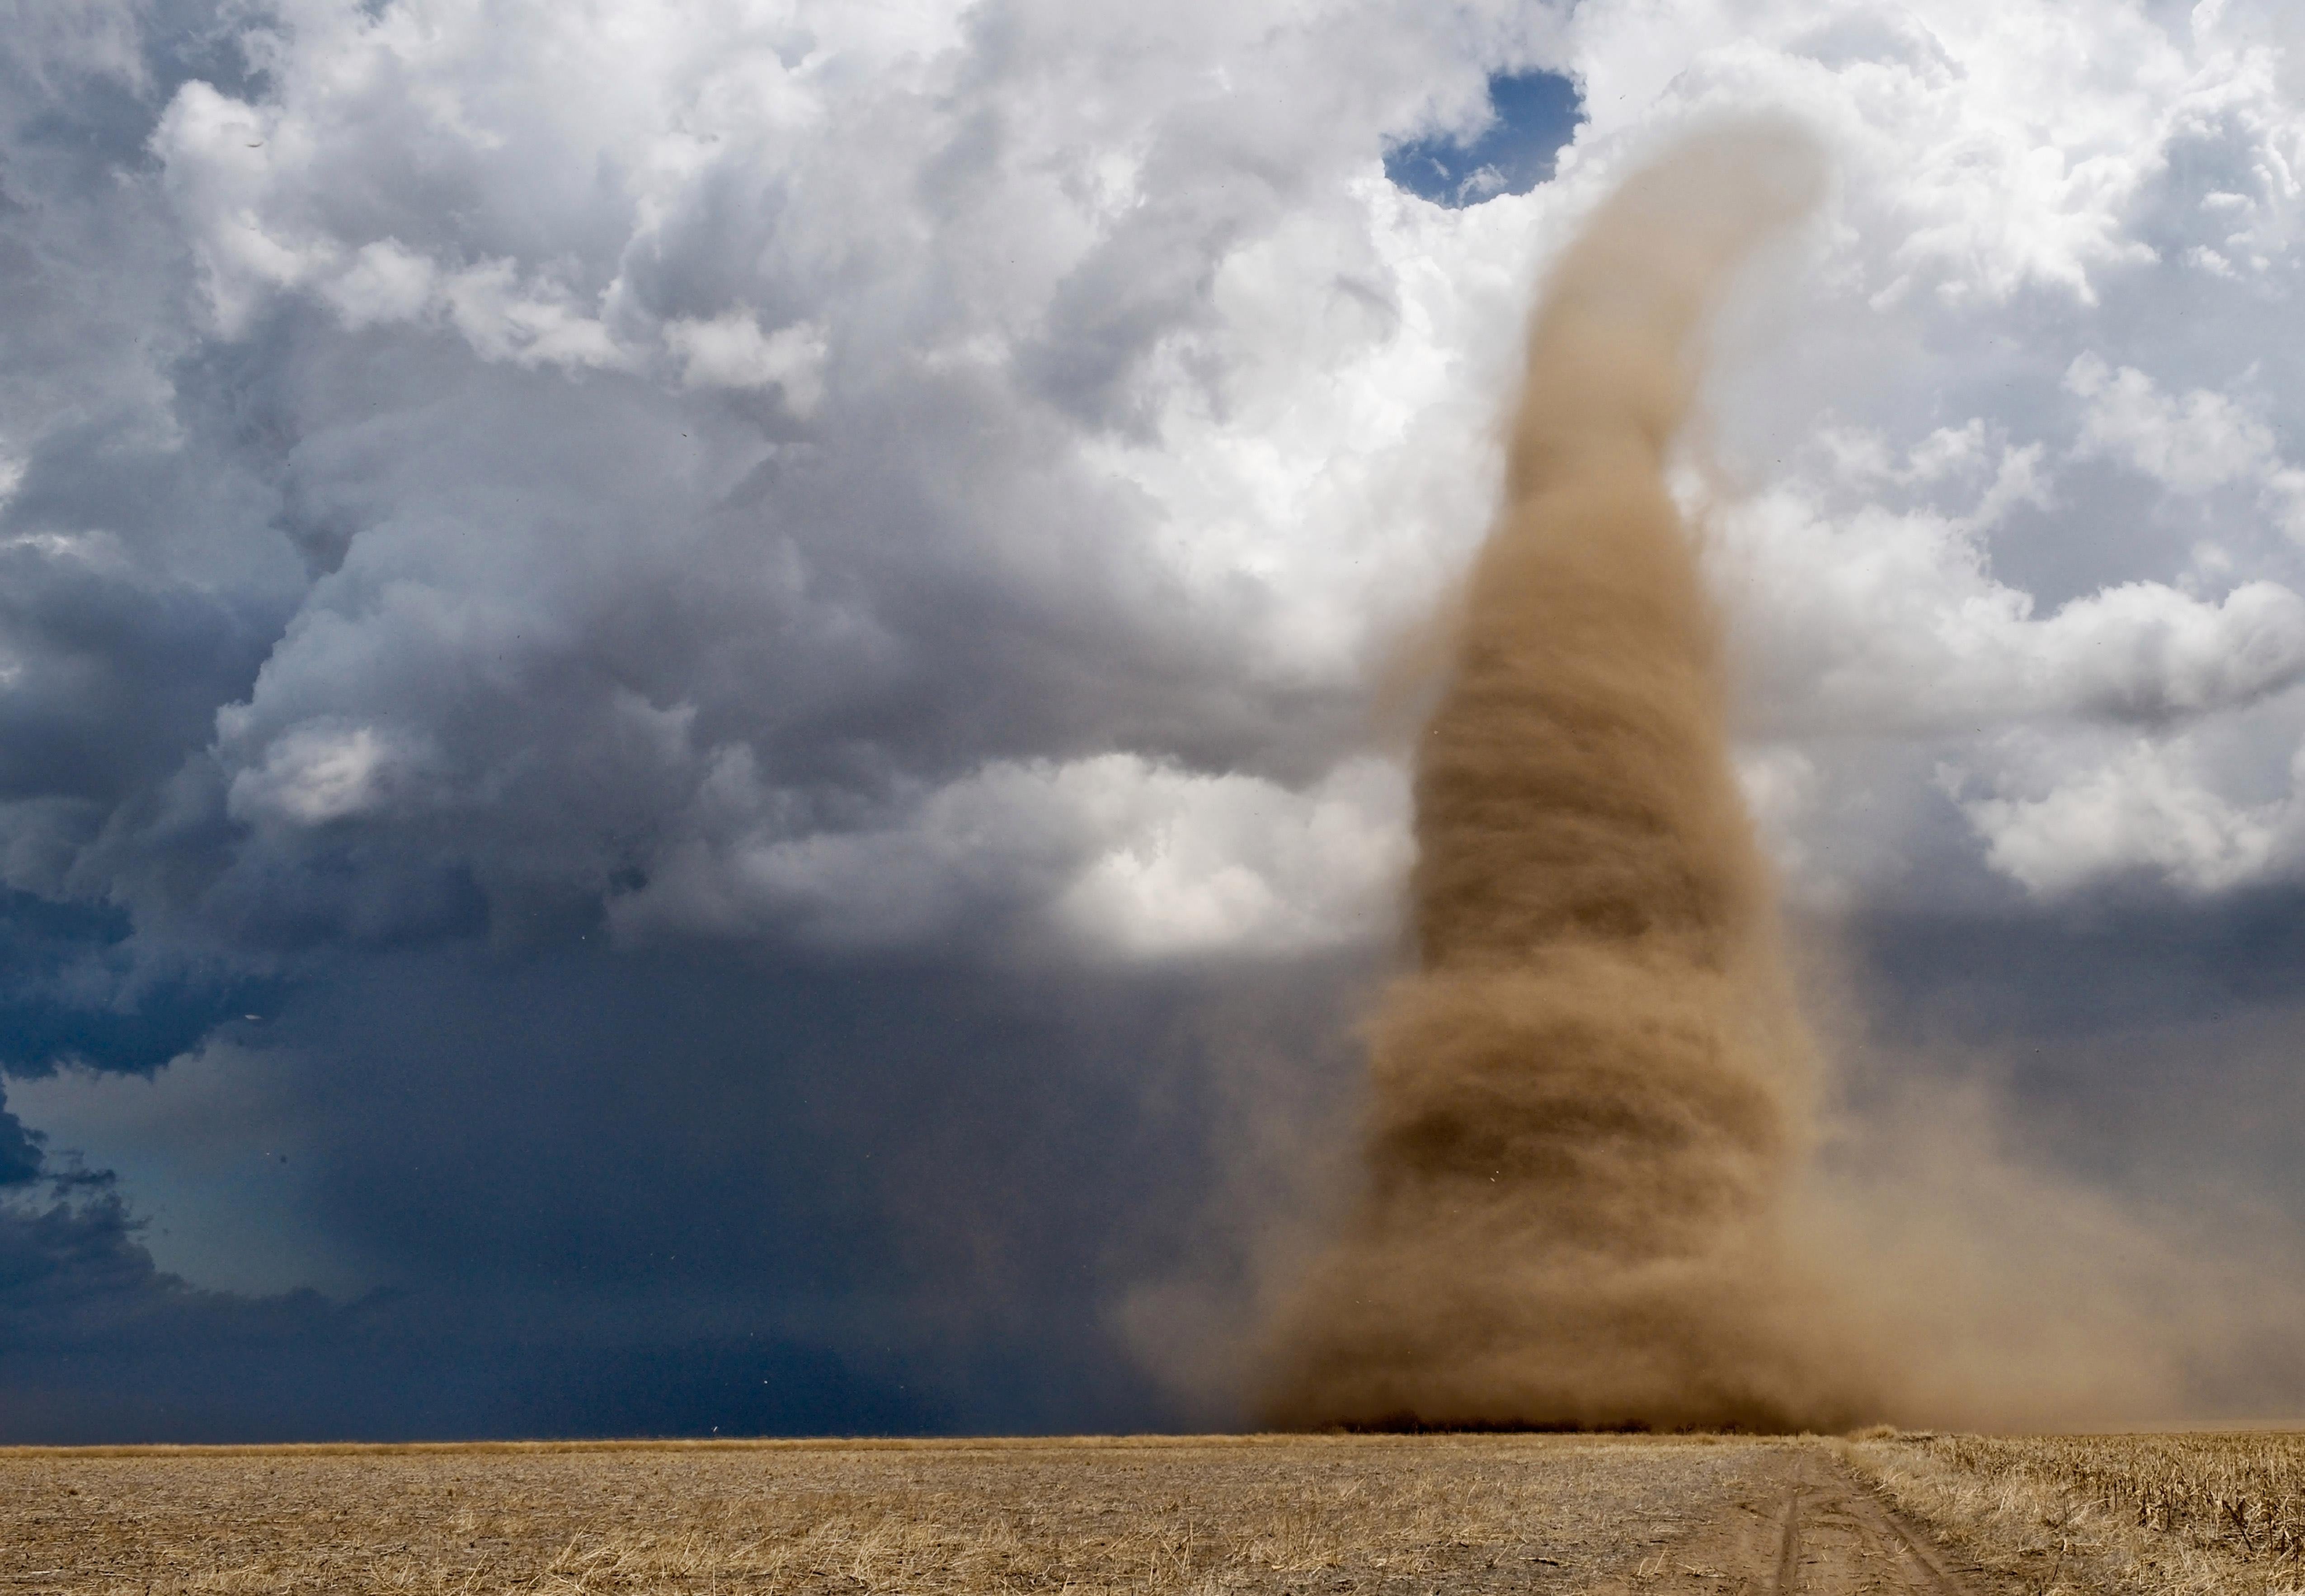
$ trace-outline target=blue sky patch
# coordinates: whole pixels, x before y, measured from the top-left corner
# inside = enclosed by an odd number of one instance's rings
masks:
[[[1500,194],[1523,194],[1553,175],[1559,151],[1571,140],[1583,116],[1581,96],[1573,79],[1548,72],[1492,75],[1488,84],[1493,119],[1470,142],[1446,134],[1396,144],[1385,153],[1385,175],[1399,188],[1451,208],[1478,204]]]

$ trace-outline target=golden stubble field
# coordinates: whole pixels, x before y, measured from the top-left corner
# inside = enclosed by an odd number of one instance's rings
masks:
[[[38,1592],[1460,1592],[1978,1593],[2274,1592],[2295,1590],[2304,1440],[2288,1436],[2100,1438],[2029,1441],[1884,1432],[1856,1439],[1717,1437],[1418,1436],[0,1451],[0,1591]]]
[[[1861,1439],[1843,1448],[1857,1470],[1910,1516],[1932,1524],[1949,1543],[1973,1555],[1985,1568],[2023,1576],[2025,1588],[2037,1591],[2133,1592],[2158,1596],[2287,1596],[2305,1590],[2305,1435],[2293,1430],[2014,1438],[1887,1433]]]
[[[1241,1589],[1321,1592],[1496,1591],[1579,1587],[1675,1536],[1695,1515],[1747,1489],[1771,1447],[1598,1438],[1429,1438],[205,1450],[0,1455],[6,1506],[3,1577],[26,1590],[86,1592],[740,1591],[897,1592]]]

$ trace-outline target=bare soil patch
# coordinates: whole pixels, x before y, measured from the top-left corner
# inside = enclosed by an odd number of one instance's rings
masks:
[[[1735,1596],[2000,1596],[2020,1588],[1942,1543],[1842,1464],[1834,1448],[1815,1443],[1782,1451],[1753,1478],[1758,1489],[1711,1514],[1688,1533],[1592,1588],[1609,1596],[1669,1596],[1715,1592]]]

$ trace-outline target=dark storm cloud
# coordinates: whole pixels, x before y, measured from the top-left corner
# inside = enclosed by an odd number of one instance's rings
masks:
[[[205,196],[242,179],[170,151],[165,115],[292,94],[257,17],[121,8],[18,40],[7,84],[7,383],[0,387],[8,681],[0,716],[7,866],[5,1047],[15,1071],[155,1070],[208,1044],[267,1058],[236,1123],[281,1133],[263,1156],[373,1293],[347,1303],[207,1292],[159,1271],[119,1190],[6,1118],[0,1142],[10,1439],[983,1427],[1156,1422],[1170,1407],[1106,1322],[1118,1272],[1173,1254],[1207,1159],[1206,1045],[1179,1035],[1204,976],[1033,977],[963,943],[857,962],[698,944],[611,952],[604,913],[697,849],[903,825],[923,793],[995,761],[1130,756],[1220,771],[1248,760],[1317,779],[1348,711],[1335,686],[1243,683],[1226,614],[1205,617],[1135,546],[1149,513],[1134,492],[1072,460],[1067,426],[1019,401],[998,370],[925,369],[855,316],[764,380],[711,354],[716,316],[772,330],[824,309],[841,272],[793,252],[789,191],[821,157],[752,148],[634,237],[635,194],[574,175],[544,121],[511,119],[513,161],[389,135],[332,142],[313,223],[463,270],[448,309],[410,319],[361,300],[235,299]],[[710,323],[670,357],[528,356],[523,306],[628,282],[618,336]],[[897,282],[868,208],[851,240],[905,342],[932,347],[967,318]],[[1252,199],[1218,234],[1178,237],[1185,299],[1153,297],[1144,338],[1195,314],[1212,263],[1272,209]],[[1015,921],[1102,843],[1059,825],[1051,879],[963,887],[962,900]],[[937,144],[918,86],[842,107],[871,143]],[[263,115],[212,140],[217,161],[251,163],[295,139]],[[967,222],[968,186],[945,162],[923,197]],[[231,1124],[184,1122],[173,1144],[232,1143]]]
[[[1345,1044],[1407,856],[1396,771],[1365,753],[1368,680],[1480,525],[1520,284],[1631,144],[1649,95],[1624,86],[1680,47],[1614,42],[1608,8],[1138,9],[997,3],[958,13],[798,4],[732,32],[699,11],[162,2],[30,8],[0,42],[0,1064],[32,1129],[0,1119],[10,1439],[1103,1425],[1228,1419],[1221,1354],[1181,1354],[1258,1284],[1261,1225],[1298,1195],[1256,1159],[1351,1101]],[[2069,532],[2224,423],[2230,470],[2204,490],[2244,509],[2281,490],[2279,441],[2195,402],[2207,368],[2106,346],[2109,395],[2131,364],[2163,385],[2096,454],[2035,459],[2072,497],[2012,489],[1977,509],[2046,428],[2104,411],[2067,379],[2094,334],[2072,306],[2005,311],[2023,356],[1986,344],[1957,306],[2031,283],[2037,299],[2103,263],[2092,216],[2037,237],[1977,198],[2003,184],[1869,189],[1853,132],[1851,318],[1903,454],[1862,455],[1832,514],[1890,506],[1861,556],[1790,543],[1787,565],[1896,601],[1763,589],[1787,735],[1824,727],[1786,767],[1787,835],[1855,860],[1917,860],[1917,882],[1848,870],[1862,907],[1904,894],[1948,915],[1942,947],[2024,896],[1978,840],[1986,814],[2042,881],[2190,856],[1994,802],[2004,772],[1978,754],[1979,703],[2105,735],[2110,698],[2182,710],[2161,734],[2254,705],[2270,725],[2294,678],[2289,610],[2219,607],[2166,548],[2114,570]],[[1384,155],[1435,127],[1475,129],[1486,94],[1528,185],[1543,120],[1512,87],[1576,64],[1596,122],[1546,132],[1560,179],[1444,211],[1392,186]],[[324,1299],[233,1295],[170,1278],[171,1227],[277,1222],[357,1285]],[[1986,580],[1979,543],[2015,528],[2048,600],[2149,574],[2169,583],[2057,628]],[[1875,939],[1913,972],[1912,1013],[1970,979],[1911,923]],[[2056,744],[2010,801],[2053,795],[2102,748]],[[2171,487],[2122,536],[2141,551],[2197,506]],[[1858,42],[1851,71],[1903,72],[1901,37]],[[2228,956],[2267,972],[2288,955],[2249,943]]]
[[[0,1108],[0,1187],[21,1185],[38,1177],[44,1161],[42,1150],[36,1136],[28,1133],[17,1118]]]
[[[418,1293],[379,1293],[343,1306],[309,1292],[258,1299],[194,1289],[154,1269],[126,1208],[99,1182],[83,1181],[11,1202],[0,1228],[0,1348],[11,1369],[0,1441],[77,1444],[162,1440],[422,1439],[448,1436],[804,1433],[950,1429],[971,1414],[940,1401],[937,1392],[986,1388],[993,1413],[1025,1383],[1015,1354],[985,1348],[976,1368],[959,1370],[881,1349],[863,1360],[829,1346],[744,1331],[715,1334],[682,1327],[569,1330],[541,1311],[519,1324],[472,1323],[455,1300]]]
[[[300,1201],[380,1286],[353,1303],[197,1292],[155,1272],[118,1198],[101,1184],[9,1208],[11,1368],[63,1394],[12,1416],[12,1439],[462,1434],[1125,1428],[1172,1424],[1187,1409],[1138,1364],[1109,1307],[1127,1281],[1208,1263],[1195,1205],[1212,1177],[1212,1125],[1242,1105],[1221,1081],[1228,1038],[1192,1020],[1233,991],[1288,998],[1313,1034],[1350,972],[1331,969],[1276,989],[1259,979],[989,982],[970,970],[790,968],[709,952],[634,959],[580,950],[493,955],[457,947],[377,958],[293,996],[263,1040],[310,1065],[274,1073],[234,1108],[240,1122],[266,1125],[303,1181]]]
[[[42,1073],[62,1063],[140,1072],[157,1068],[192,1048],[219,1024],[277,1000],[277,981],[236,970],[228,963],[156,957],[135,947],[131,916],[117,909],[7,891],[0,899],[0,1065],[18,1072]]]
[[[2121,1031],[2199,1022],[2249,1008],[2284,1009],[2305,997],[2305,898],[2295,887],[2270,887],[2186,904],[2137,892],[2097,894],[2050,912],[2011,903],[1957,915],[1875,911],[1858,924],[1868,965],[1884,972],[1881,1017],[1908,1040],[1975,1043],[1998,1036],[2029,1042],[2053,1036],[2080,1040]]]

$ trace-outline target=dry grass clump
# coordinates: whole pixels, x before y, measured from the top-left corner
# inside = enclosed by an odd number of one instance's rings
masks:
[[[300,1593],[744,1592],[956,1596],[1002,1591],[1378,1592],[1577,1591],[1640,1558],[1748,1491],[1778,1445],[1610,1438],[1419,1436],[878,1446],[766,1444],[571,1448],[256,1449],[94,1454],[0,1452],[0,1586],[60,1596]]]
[[[1969,1547],[1988,1566],[2026,1575],[2042,1591],[2147,1591],[2193,1596],[2285,1596],[2305,1588],[2305,1435],[2258,1433],[2015,1438],[1893,1433],[1860,1438],[1848,1447],[1849,1459],[1908,1507]]]
[[[2019,1470],[2054,1481],[2060,1489],[2132,1518],[2135,1524],[2248,1560],[2295,1566],[2305,1553],[2305,1436],[2228,1434],[2015,1439],[1949,1437],[1934,1441],[1957,1466],[1993,1471]]]

